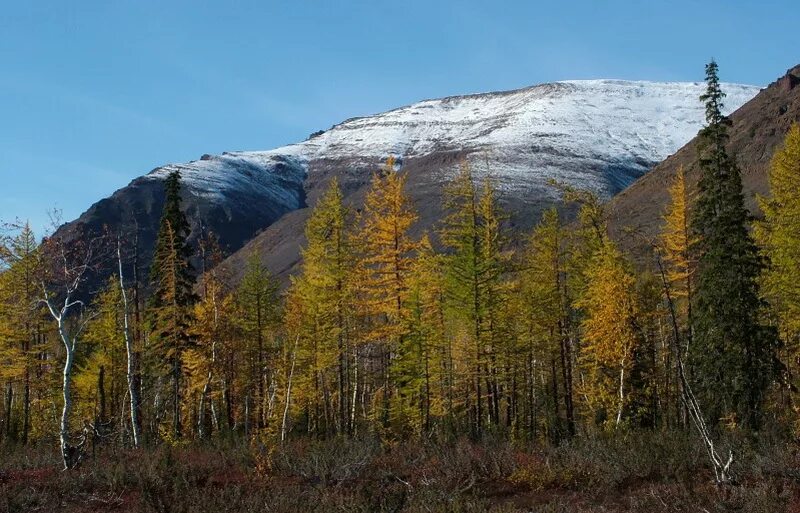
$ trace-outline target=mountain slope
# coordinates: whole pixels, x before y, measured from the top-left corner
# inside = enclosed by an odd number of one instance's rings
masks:
[[[357,208],[361,205],[370,174],[388,154],[400,155],[408,180],[408,190],[421,214],[416,231],[427,229],[440,214],[442,188],[463,158],[471,161],[478,176],[490,171],[501,190],[500,199],[512,215],[511,223],[525,229],[536,221],[541,210],[559,201],[559,193],[549,183],[552,179],[580,188],[591,189],[608,199],[696,134],[702,124],[703,108],[698,99],[705,85],[697,83],[658,83],[599,80],[563,82],[514,91],[426,101],[376,116],[352,119],[306,142],[274,150],[305,160],[308,171],[306,191],[311,206],[332,175],[338,175],[346,197]],[[305,209],[292,213],[266,229],[226,262],[234,270],[241,269],[249,254],[256,251],[273,271],[284,277],[294,269],[303,240],[302,227],[309,212]],[[759,89],[749,86],[725,85],[731,110],[751,98]]]
[[[203,229],[215,232],[226,249],[233,253],[264,229],[247,251],[258,250],[276,273],[288,272],[297,260],[306,205],[311,205],[332,176],[338,176],[348,200],[358,207],[371,174],[389,155],[395,155],[409,176],[409,189],[420,211],[420,230],[429,225],[438,212],[442,188],[463,158],[472,162],[478,175],[491,171],[516,224],[529,225],[541,209],[555,202],[558,195],[548,183],[552,180],[594,190],[606,198],[617,193],[696,134],[702,119],[702,107],[697,100],[704,86],[698,83],[660,83],[595,80],[551,83],[513,91],[462,96],[425,101],[377,115],[350,119],[305,141],[269,151],[224,153],[220,156],[206,156],[195,162],[158,168],[93,206],[77,220],[61,228],[68,234],[97,230],[105,224],[115,231],[139,232],[143,267],[147,265],[163,200],[160,186],[165,175],[178,168],[184,180],[184,198],[194,240]],[[725,85],[730,111],[751,98],[759,90],[753,86]]]
[[[729,151],[736,156],[742,174],[746,203],[751,210],[757,214],[756,195],[768,193],[767,173],[772,154],[782,142],[792,123],[800,122],[800,64],[791,69],[731,115],[732,125],[730,129]],[[693,190],[699,177],[697,153],[697,138],[693,140],[622,192],[613,198],[609,206],[610,222],[613,235],[630,250],[642,254],[644,249],[642,239],[651,239],[656,236],[663,222],[662,217],[669,199],[667,190],[680,166],[684,167],[689,185]],[[726,102],[729,106],[734,103],[727,97]]]

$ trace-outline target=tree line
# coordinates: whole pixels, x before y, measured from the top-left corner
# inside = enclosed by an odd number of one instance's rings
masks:
[[[729,119],[722,115],[723,97],[714,62],[707,65],[706,124],[700,135],[699,183],[689,184],[682,168],[669,188],[670,198],[659,237],[644,241],[650,249],[645,262],[635,262],[609,235],[605,205],[593,193],[562,187],[564,201],[578,206],[577,220],[565,220],[555,208],[547,210],[523,242],[514,243],[490,177],[477,178],[465,162],[444,190],[444,215],[428,234],[411,236],[419,216],[405,190],[406,177],[390,160],[374,174],[362,210],[347,205],[335,178],[308,217],[299,270],[284,291],[255,254],[248,260],[242,278],[234,284],[214,234],[203,233],[194,247],[186,242],[190,227],[181,208],[179,172],[173,172],[165,182],[166,197],[149,276],[137,276],[137,253],[124,233],[72,240],[51,236],[38,241],[27,224],[4,238],[0,279],[0,440],[24,444],[58,439],[66,468],[78,465],[87,440],[136,446],[234,436],[278,442],[292,436],[323,438],[377,433],[386,438],[502,434],[522,440],[558,443],[571,437],[634,429],[695,429],[705,442],[720,482],[726,479],[731,457],[720,456],[712,440],[720,428],[758,432],[766,423],[793,430],[800,426],[794,399],[800,328],[800,198],[800,126],[793,126],[772,161],[769,176],[771,196],[759,200],[764,219],[756,222],[745,208],[740,169],[727,149]],[[116,274],[86,302],[86,280],[99,261],[115,262]]]

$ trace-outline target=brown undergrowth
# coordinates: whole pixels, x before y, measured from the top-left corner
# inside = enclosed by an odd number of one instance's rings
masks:
[[[753,513],[800,512],[800,456],[794,442],[771,440],[731,440],[737,449],[736,486],[716,487],[701,445],[686,433],[630,433],[607,437],[580,438],[556,447],[535,447],[491,437],[480,441],[461,440],[385,443],[375,439],[294,440],[282,446],[243,443],[235,440],[171,447],[165,445],[139,450],[99,447],[77,471],[61,472],[57,453],[49,448],[0,448],[0,512],[53,511],[179,512],[436,512],[440,511],[545,512],[711,512],[734,511]]]

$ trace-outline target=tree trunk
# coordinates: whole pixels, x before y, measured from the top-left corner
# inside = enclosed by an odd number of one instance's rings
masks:
[[[173,368],[172,372],[173,374],[172,378],[173,384],[173,434],[176,439],[180,438],[182,431],[180,405],[180,375],[181,371],[180,362],[180,358],[177,354],[173,356]]]
[[[27,359],[30,348],[29,346],[25,354],[26,361],[25,366],[23,394],[23,424],[21,441],[23,445],[27,445],[30,428],[30,367]]]
[[[123,273],[121,250],[121,243],[118,238],[117,249],[118,268],[119,276],[119,282],[123,304],[123,331],[125,342],[127,362],[126,375],[128,389],[128,393],[130,400],[130,412],[133,441],[134,447],[139,447],[141,440],[139,413],[139,401],[138,388],[135,377],[135,366],[133,344],[129,323],[129,308]]]
[[[296,339],[292,357],[292,362],[287,382],[287,387],[284,411],[281,424],[281,442],[285,441],[287,429],[287,422],[291,396],[292,381],[295,367],[297,347],[299,340],[299,335]]]
[[[78,462],[78,456],[73,448],[69,443],[69,417],[72,405],[71,396],[71,374],[74,361],[74,343],[67,334],[63,325],[63,319],[58,319],[58,329],[66,351],[66,357],[62,375],[62,392],[63,404],[60,425],[59,436],[62,458],[65,470],[73,468]]]
[[[99,414],[98,419],[101,423],[105,421],[106,415],[106,406],[105,379],[105,366],[100,366],[98,377],[98,382],[97,384],[99,400]]]
[[[5,428],[5,433],[7,438],[11,438],[12,432],[12,428],[13,412],[12,408],[13,404],[13,388],[11,383],[6,383],[5,419],[6,423]]]

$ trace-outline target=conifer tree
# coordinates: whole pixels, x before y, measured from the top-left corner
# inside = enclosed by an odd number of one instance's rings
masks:
[[[452,314],[463,323],[466,338],[472,347],[464,351],[467,356],[471,393],[465,400],[471,413],[472,434],[476,435],[481,432],[485,416],[494,423],[499,422],[500,394],[496,365],[503,338],[498,316],[507,292],[503,277],[507,269],[510,255],[502,250],[502,235],[500,231],[500,216],[490,179],[485,182],[481,193],[473,177],[470,166],[465,162],[456,176],[446,190],[445,207],[447,213],[440,231],[441,240],[449,252],[445,266],[447,274],[448,300]]]
[[[192,334],[196,343],[187,351],[185,359],[190,378],[189,389],[198,397],[196,427],[199,438],[206,438],[212,430],[220,430],[221,423],[218,401],[224,394],[225,388],[220,377],[224,374],[221,353],[231,346],[231,340],[236,332],[233,322],[234,312],[233,295],[225,289],[223,276],[224,272],[220,265],[223,255],[216,238],[213,234],[208,234],[201,239],[200,244],[204,271],[200,278],[202,294],[199,301],[194,305]]]
[[[537,361],[550,362],[549,369],[555,369],[558,360],[561,374],[551,376],[550,382],[556,383],[561,380],[567,435],[575,435],[575,425],[573,399],[573,348],[570,325],[570,303],[567,293],[566,278],[567,262],[566,233],[560,222],[557,210],[553,208],[546,211],[532,233],[523,257],[523,269],[520,275],[520,290],[522,305],[522,315],[521,324],[525,326],[525,334],[527,349],[524,353],[526,358],[527,406],[527,428],[532,431],[535,414],[533,400],[534,367]],[[553,401],[557,413],[559,400],[557,387]]]
[[[279,319],[278,287],[268,270],[261,261],[257,253],[253,253],[248,258],[244,275],[236,291],[236,300],[238,323],[245,341],[245,350],[248,366],[244,388],[246,392],[245,401],[245,421],[248,428],[252,415],[256,421],[255,428],[266,429],[270,410],[270,397],[274,397],[275,377],[275,366],[279,353],[278,340],[276,336],[276,325]]]
[[[399,407],[405,410],[404,415],[410,419],[409,423],[415,432],[420,433],[430,430],[435,420],[454,413],[452,344],[447,333],[445,296],[446,292],[442,264],[442,255],[436,253],[428,235],[424,234],[420,241],[417,256],[413,262],[409,285],[410,290],[409,305],[411,314],[409,335],[404,339],[405,347],[401,349],[395,368],[395,378],[400,381],[399,386],[403,392]]]
[[[6,435],[16,435],[10,406],[13,398],[12,382],[21,382],[22,394],[21,401],[22,407],[19,439],[23,444],[27,444],[31,428],[32,375],[35,364],[35,355],[42,350],[42,310],[38,303],[39,251],[39,245],[30,224],[26,222],[19,229],[18,233],[0,246],[0,264],[5,267],[2,278],[4,283],[4,296],[0,302],[0,323],[4,323],[7,329],[4,346],[9,358],[8,365],[4,370],[7,382],[6,397]]]
[[[621,423],[626,406],[630,403],[630,372],[634,362],[635,352],[642,339],[637,324],[640,313],[635,287],[635,278],[613,242],[606,240],[587,271],[587,287],[575,305],[585,310],[586,317],[582,323],[583,337],[580,359],[580,364],[587,377],[582,387],[589,411],[607,427],[617,427]]]
[[[363,212],[359,268],[360,279],[359,287],[367,325],[365,336],[367,340],[375,344],[381,356],[380,382],[381,419],[384,426],[388,427],[390,419],[390,406],[394,395],[392,374],[401,370],[394,365],[399,352],[408,350],[407,341],[411,313],[409,308],[410,280],[413,258],[417,245],[408,232],[418,218],[405,191],[406,175],[394,169],[395,160],[390,157],[382,171],[373,175],[372,183],[367,195]],[[410,392],[399,386],[397,400],[404,401]]]
[[[661,235],[661,239],[668,280],[670,285],[672,296],[680,309],[680,316],[687,331],[686,344],[687,349],[691,339],[693,288],[694,274],[696,265],[692,252],[697,242],[696,237],[692,232],[689,205],[690,201],[683,167],[679,167],[674,181],[669,190],[671,201],[664,218],[665,223]]]
[[[800,356],[800,186],[800,125],[794,124],[790,129],[781,148],[777,150],[773,157],[769,172],[770,198],[759,198],[759,202],[764,215],[764,221],[757,225],[756,234],[768,258],[770,264],[763,281],[764,292],[777,315],[778,325],[782,338],[786,344],[787,356],[784,360],[790,379],[795,378],[798,370],[796,366]]]
[[[193,289],[193,267],[190,261],[191,250],[186,240],[189,233],[189,226],[185,214],[181,209],[180,186],[180,175],[178,171],[172,171],[165,180],[165,200],[150,273],[150,281],[152,292],[148,306],[151,337],[155,342],[164,361],[168,362],[170,378],[172,382],[172,414],[173,418],[172,435],[178,439],[182,433],[181,406],[181,381],[183,372],[182,353],[193,343],[189,330],[191,322],[191,309],[196,299]]]
[[[304,392],[316,427],[320,426],[322,408],[318,396],[320,391],[331,395],[334,403],[335,420],[326,427],[344,433],[353,433],[357,382],[357,350],[353,338],[353,288],[354,251],[350,232],[348,208],[343,204],[338,181],[334,178],[316,205],[305,227],[306,245],[301,251],[303,260],[301,273],[292,279],[289,296],[293,298],[290,302],[303,359],[310,374],[301,379],[300,390]]]
[[[739,168],[726,149],[730,120],[722,114],[724,94],[720,87],[717,64],[713,61],[706,66],[706,93],[700,97],[706,107],[706,125],[700,132],[700,163],[701,173],[696,210],[692,219],[692,227],[697,237],[698,267],[694,311],[694,342],[696,349],[691,352],[692,376],[714,419],[732,415],[752,428],[759,428],[764,395],[774,373],[776,335],[761,323],[760,315],[764,306],[759,296],[759,278],[764,264],[748,230],[749,214],[745,207]]]
[[[76,375],[75,380],[77,410],[83,418],[95,420],[95,425],[99,427],[117,417],[124,409],[124,395],[126,391],[125,362],[125,345],[123,327],[121,294],[117,276],[111,276],[105,287],[94,299],[94,316],[88,324],[84,338],[85,344],[84,358]]]

